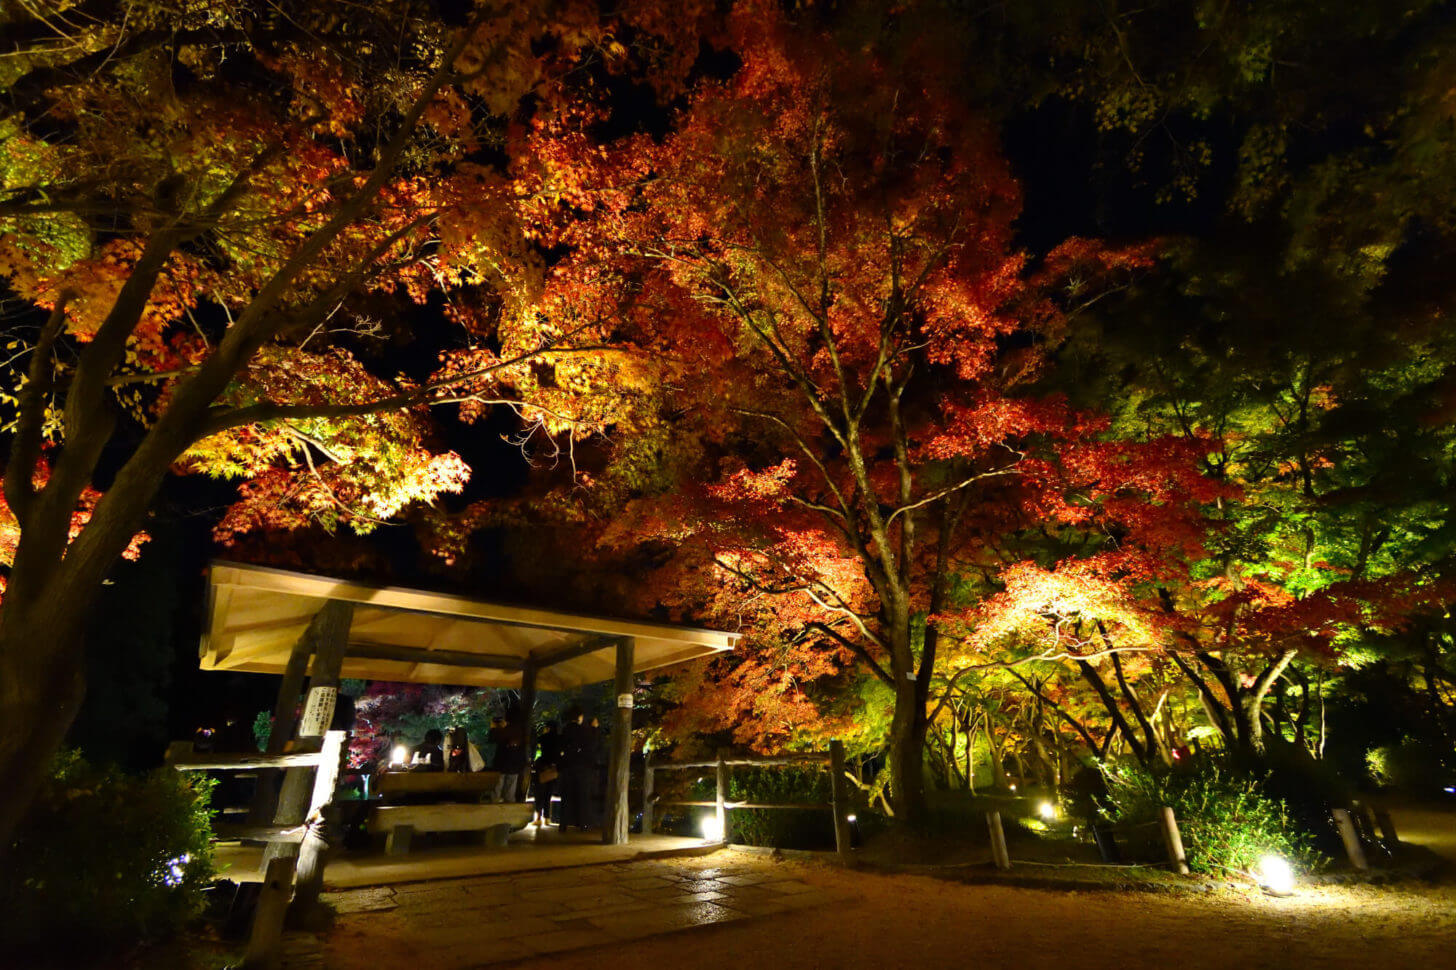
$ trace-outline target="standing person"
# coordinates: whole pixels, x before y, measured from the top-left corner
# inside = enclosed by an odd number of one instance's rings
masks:
[[[558,788],[561,752],[560,737],[554,725],[546,725],[539,738],[539,752],[533,764],[533,779],[532,788],[535,812],[534,823],[538,826],[550,824],[551,799]]]
[[[465,729],[457,726],[450,729],[447,738],[445,770],[449,772],[466,772],[470,770],[469,761],[468,740]]]
[[[590,824],[591,777],[593,770],[589,727],[585,722],[585,713],[578,708],[572,708],[568,712],[562,735],[561,780],[561,829],[564,833],[573,827],[583,830]]]
[[[493,715],[487,736],[489,751],[488,770],[498,772],[499,776],[491,794],[492,801],[501,803],[505,785],[505,770],[503,766],[507,731],[505,717]]]
[[[591,770],[589,785],[589,818],[591,827],[600,827],[604,814],[607,771],[607,747],[604,741],[599,719],[593,716],[589,722],[587,737],[587,755]]]
[[[523,732],[514,722],[520,715],[514,715],[503,722],[501,733],[497,742],[495,770],[501,773],[494,790],[494,801],[516,803],[519,778],[526,765],[525,751],[522,741]]]

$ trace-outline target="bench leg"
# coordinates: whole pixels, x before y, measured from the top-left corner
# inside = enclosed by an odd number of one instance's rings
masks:
[[[484,834],[484,842],[486,846],[496,848],[504,848],[507,844],[511,828],[509,824],[503,824],[489,827]]]
[[[391,855],[406,854],[409,850],[414,832],[414,827],[409,825],[400,825],[390,829],[386,838],[386,853]]]

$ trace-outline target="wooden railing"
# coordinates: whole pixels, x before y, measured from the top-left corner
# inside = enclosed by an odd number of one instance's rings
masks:
[[[721,751],[715,760],[705,761],[652,763],[650,753],[644,769],[642,828],[644,834],[652,833],[657,806],[714,807],[720,840],[725,843],[730,839],[728,812],[733,809],[804,810],[830,810],[833,818],[836,851],[841,860],[847,860],[851,849],[848,790],[846,784],[843,742],[831,740],[828,752],[812,752],[765,757],[730,757]],[[822,764],[831,774],[831,803],[781,803],[731,802],[726,799],[728,769],[737,766],[770,766],[792,764]],[[655,792],[655,774],[659,771],[698,769],[711,768],[715,770],[716,796],[713,801],[662,799]]]
[[[302,769],[312,771],[311,794],[301,823],[295,825],[217,824],[213,828],[216,841],[255,841],[267,843],[265,871],[243,964],[247,968],[271,966],[276,957],[288,907],[294,893],[298,872],[316,872],[321,882],[324,843],[316,834],[322,822],[322,811],[333,799],[346,736],[343,730],[331,730],[318,737],[299,738],[294,744],[318,745],[320,750],[277,753],[195,753],[190,743],[178,742],[168,748],[165,761],[176,770],[252,772],[261,769]],[[281,852],[275,846],[290,847]]]

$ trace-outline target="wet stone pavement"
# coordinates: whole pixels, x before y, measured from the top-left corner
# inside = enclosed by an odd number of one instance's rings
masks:
[[[408,967],[453,970],[483,966],[585,947],[610,945],[644,937],[817,906],[836,898],[796,878],[793,869],[767,860],[718,857],[642,861],[493,876],[409,883],[324,894],[339,915],[335,927],[322,938],[291,935],[285,941],[284,966],[290,970]]]

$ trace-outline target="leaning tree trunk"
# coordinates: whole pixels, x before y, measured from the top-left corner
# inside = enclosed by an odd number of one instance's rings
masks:
[[[74,606],[47,599],[28,604],[19,601],[8,589],[4,610],[0,612],[0,774],[5,780],[5,797],[0,799],[0,860],[8,854],[15,832],[45,779],[53,759],[80,708],[85,693],[84,666],[80,617],[86,614],[84,603]]]

